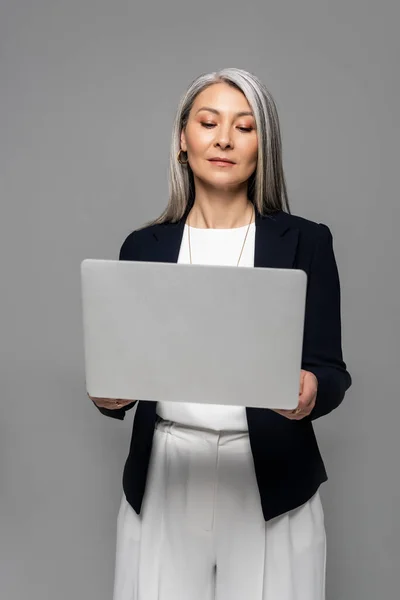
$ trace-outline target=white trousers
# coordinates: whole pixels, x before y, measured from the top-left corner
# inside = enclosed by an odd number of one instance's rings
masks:
[[[266,522],[263,517],[248,432],[219,432],[206,429],[193,428],[162,420],[156,424],[142,511],[138,516],[123,496],[118,517],[114,593],[114,600],[273,600],[325,600],[326,541],[323,510],[318,492],[305,504],[285,514]]]

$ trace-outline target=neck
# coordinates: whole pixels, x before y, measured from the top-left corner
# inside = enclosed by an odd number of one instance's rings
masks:
[[[200,199],[196,198],[192,208],[189,213],[187,223],[191,226],[197,228],[203,228],[224,229],[240,227],[248,225],[250,220],[253,221],[254,208],[252,202],[246,197],[227,202],[221,201],[211,201],[208,199]]]

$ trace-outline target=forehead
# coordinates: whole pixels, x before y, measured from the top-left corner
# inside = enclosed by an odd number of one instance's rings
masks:
[[[210,86],[198,94],[192,106],[192,114],[195,114],[200,108],[205,107],[213,108],[222,113],[235,113],[239,111],[253,112],[245,96],[240,90],[225,83],[218,83]]]

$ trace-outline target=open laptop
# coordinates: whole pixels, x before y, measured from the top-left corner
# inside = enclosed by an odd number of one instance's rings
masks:
[[[307,280],[307,275],[303,270],[133,261],[86,259],[81,264],[82,299],[86,384],[88,393],[93,397],[234,405],[283,409],[294,409],[298,403]]]

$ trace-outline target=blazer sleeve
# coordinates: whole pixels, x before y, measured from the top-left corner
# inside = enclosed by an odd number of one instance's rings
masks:
[[[315,407],[306,419],[313,420],[327,414],[339,406],[344,399],[345,393],[352,383],[352,379],[343,360],[342,349],[341,316],[341,297],[339,276],[333,248],[333,239],[329,227],[324,224],[320,223],[318,228],[319,232],[316,243],[308,277],[303,342],[302,368],[314,373],[318,380],[318,389]]]
[[[138,260],[138,245],[136,237],[135,232],[132,232],[125,240],[120,249],[119,256],[119,260]],[[103,415],[111,417],[116,419],[123,420],[127,411],[134,407],[137,401],[137,399],[131,403],[119,409],[109,409],[97,406],[93,401],[93,403],[96,407]]]

